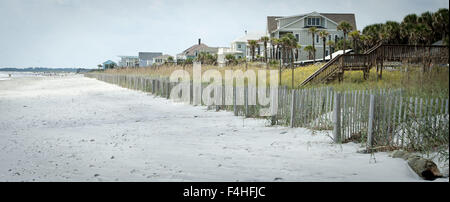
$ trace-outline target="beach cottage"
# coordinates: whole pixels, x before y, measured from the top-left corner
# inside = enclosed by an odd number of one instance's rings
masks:
[[[147,67],[152,65],[153,63],[153,59],[156,57],[162,56],[163,55],[162,52],[140,52],[138,53],[139,61],[139,67]]]
[[[118,56],[122,59],[119,62],[119,67],[126,68],[132,68],[139,67],[139,57],[137,56]]]
[[[177,64],[178,63],[185,61],[187,59],[193,59],[197,57],[201,52],[208,53],[212,55],[217,54],[218,50],[218,48],[216,47],[210,47],[205,44],[201,43],[201,39],[198,39],[198,44],[196,44],[183,51],[182,53],[176,55]]]
[[[163,55],[153,58],[153,65],[160,65],[170,62],[168,63],[174,62],[173,59],[173,57],[170,55],[166,54],[164,55]],[[172,58],[172,61],[169,60],[171,60]]]
[[[326,41],[334,41],[336,42],[344,37],[343,32],[337,29],[338,25],[343,21],[347,22],[352,26],[353,30],[357,29],[355,17],[355,14],[349,13],[323,13],[313,12],[311,13],[282,17],[284,16],[267,16],[267,33],[272,38],[281,38],[284,34],[292,33],[296,38],[301,46],[300,52],[298,60],[305,60],[309,59],[308,54],[303,48],[313,44],[312,35],[309,31],[309,27],[316,27],[318,32],[314,34],[314,41],[316,52],[316,58],[323,58],[323,42],[319,35],[320,31],[325,31],[329,33]],[[328,45],[326,48],[326,55],[331,54]]]
[[[117,65],[118,64],[110,60],[108,60],[103,63],[102,64],[103,69],[112,69],[116,67]]]

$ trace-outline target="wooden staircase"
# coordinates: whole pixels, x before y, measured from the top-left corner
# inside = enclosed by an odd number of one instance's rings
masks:
[[[341,54],[329,61],[320,68],[301,83],[300,86],[304,86],[311,83],[328,83],[338,79],[342,80],[345,71],[363,71],[366,79],[368,77],[368,73],[373,66],[377,66],[377,75],[379,68],[381,72],[383,68],[383,62],[399,62],[413,64],[422,63],[423,65],[440,64],[448,64],[449,58],[449,51],[447,46],[432,46],[394,45],[389,45],[380,43],[361,54]]]

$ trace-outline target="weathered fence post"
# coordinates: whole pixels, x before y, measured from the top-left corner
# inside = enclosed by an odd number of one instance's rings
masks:
[[[291,93],[292,91],[291,106],[290,122],[290,127],[293,128],[294,126],[295,109],[295,100],[296,102],[295,95],[295,91],[293,88],[292,90]]]
[[[373,143],[373,137],[374,119],[375,101],[375,97],[372,93],[370,96],[369,114],[368,125],[367,143],[367,149],[370,150],[372,149]]]
[[[249,96],[248,89],[248,84],[244,86],[244,94],[245,110],[245,117],[248,117],[249,115],[249,109],[248,102],[249,98],[248,94]]]
[[[341,116],[340,101],[340,97],[341,97],[340,93],[336,93],[335,96],[334,105],[333,116],[334,114],[333,120],[334,124],[333,135],[333,139],[335,143],[340,143],[341,141]]]
[[[236,102],[236,94],[237,96],[236,90],[237,90],[235,85],[234,87],[233,85],[233,107],[234,115],[237,116],[238,114]]]

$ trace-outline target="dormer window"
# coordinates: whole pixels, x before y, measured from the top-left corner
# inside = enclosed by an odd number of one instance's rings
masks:
[[[321,18],[319,17],[311,17],[307,18],[307,26],[321,26]]]

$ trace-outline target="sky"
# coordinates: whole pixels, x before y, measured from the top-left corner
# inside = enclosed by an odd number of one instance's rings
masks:
[[[435,11],[441,8],[449,8],[448,0],[284,0],[98,0],[0,0],[0,67],[55,67],[78,68],[97,68],[97,65],[107,60],[119,61],[119,55],[136,55],[140,52],[162,52],[166,54],[175,55],[197,43],[199,37],[203,43],[212,46],[226,47],[230,45],[231,41],[244,35],[245,31],[252,32],[266,32],[266,16],[287,16],[308,13],[315,11],[325,13],[355,13],[356,17],[357,27],[361,31],[367,24],[380,23],[390,20],[401,21],[405,15],[412,13],[419,14],[426,11]]]

